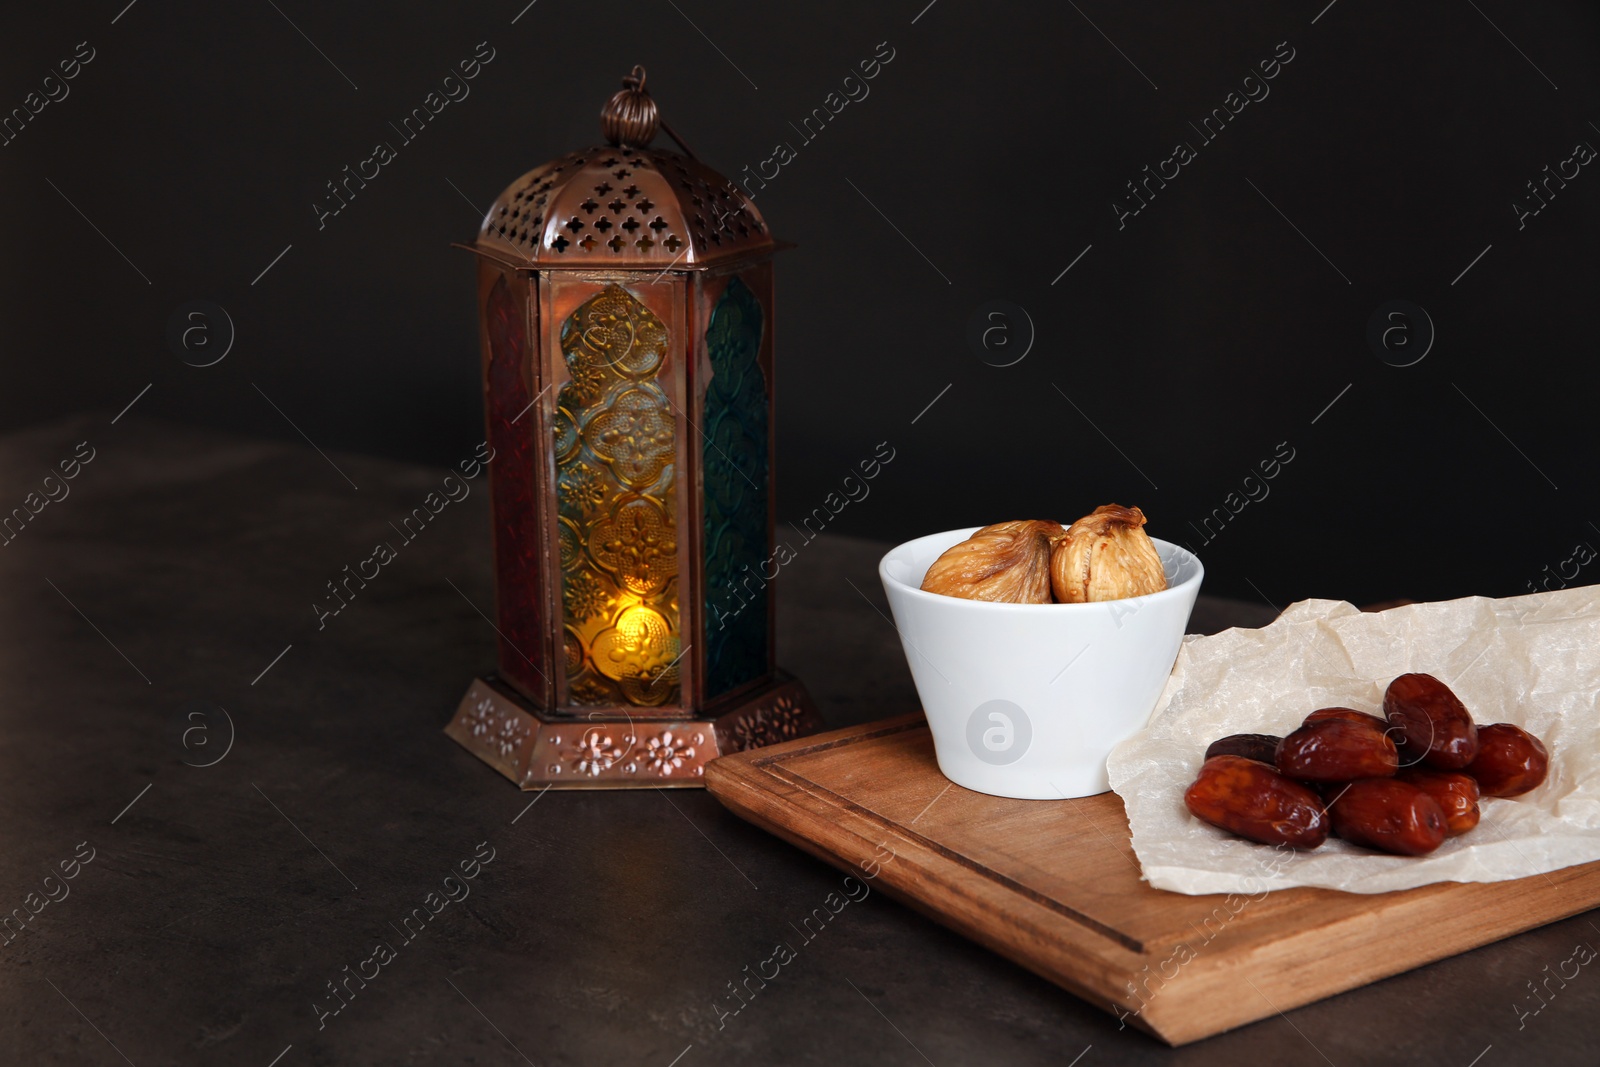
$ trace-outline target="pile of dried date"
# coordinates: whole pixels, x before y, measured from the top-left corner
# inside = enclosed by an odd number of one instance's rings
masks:
[[[1479,823],[1479,797],[1514,797],[1534,789],[1545,779],[1549,762],[1548,750],[1538,738],[1509,723],[1478,727],[1463,704],[1444,683],[1428,674],[1412,673],[1393,679],[1384,696],[1382,717],[1339,706],[1314,711],[1287,737],[1258,734],[1230,735],[1210,745],[1198,777],[1184,795],[1188,810],[1201,820],[1256,842],[1306,849],[1318,848],[1331,833],[1354,844],[1402,855],[1424,855],[1438,848],[1446,837],[1465,833]]]

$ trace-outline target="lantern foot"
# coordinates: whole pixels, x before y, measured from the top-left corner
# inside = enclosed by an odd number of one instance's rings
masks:
[[[704,764],[717,757],[804,736],[820,729],[823,723],[802,683],[781,670],[770,682],[712,708],[704,718],[632,718],[616,708],[598,709],[590,717],[552,716],[537,710],[514,690],[491,675],[473,680],[444,733],[524,790],[552,788],[601,789],[660,787],[703,787]]]

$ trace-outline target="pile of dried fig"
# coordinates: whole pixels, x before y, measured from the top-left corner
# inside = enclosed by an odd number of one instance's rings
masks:
[[[1347,708],[1325,708],[1313,712],[1289,735],[1236,734],[1210,744],[1200,774],[1184,795],[1187,808],[1199,819],[1256,842],[1307,849],[1319,847],[1331,833],[1354,844],[1401,855],[1423,855],[1478,825],[1480,797],[1514,797],[1533,790],[1546,778],[1550,754],[1538,738],[1509,723],[1477,727],[1464,705],[1444,683],[1428,674],[1413,673],[1394,678],[1385,692],[1382,717]]]
[[[1146,520],[1139,508],[1105,505],[1067,527],[1051,521],[1025,520],[989,525],[943,553],[930,567],[920,587],[925,591],[972,600],[1030,604],[1099,602],[1157,592],[1168,588],[1165,572],[1155,546],[1143,529]]]

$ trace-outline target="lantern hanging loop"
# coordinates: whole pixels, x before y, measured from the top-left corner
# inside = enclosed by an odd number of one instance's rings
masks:
[[[646,88],[646,69],[637,63],[622,81],[623,88],[611,97],[601,111],[602,133],[608,143],[619,146],[642,148],[648,146],[659,128],[669,136],[689,158],[699,161],[697,156],[660,115],[658,107]]]

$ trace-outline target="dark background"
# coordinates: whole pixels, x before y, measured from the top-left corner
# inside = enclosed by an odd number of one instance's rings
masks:
[[[1190,543],[1208,563],[1208,592],[1269,600],[1512,595],[1556,574],[1580,542],[1600,547],[1593,401],[1596,166],[1588,166],[1519,231],[1512,202],[1581,140],[1596,146],[1597,12],[1591,4],[1301,2],[1161,5],[927,2],[771,4],[692,0],[589,4],[560,0],[348,5],[104,1],[9,12],[0,42],[0,111],[17,107],[84,40],[96,56],[0,155],[3,335],[0,430],[137,402],[138,414],[299,441],[290,419],[319,447],[449,464],[468,457],[482,437],[471,257],[446,245],[473,236],[481,208],[532,165],[598,140],[597,110],[633,62],[644,62],[664,114],[705,160],[731,176],[791,140],[800,153],[756,200],[778,235],[799,245],[779,261],[779,517],[808,513],[884,440],[897,457],[830,530],[898,540],[944,528],[1023,517],[1072,518],[1110,500],[1145,508],[1154,534]],[[496,52],[470,89],[319,232],[312,203],[483,40]],[[224,305],[238,330],[232,353],[210,368],[186,367],[165,342],[173,311],[197,298]],[[1427,358],[1408,368],[1382,362],[1364,337],[1373,310],[1395,298],[1422,305],[1438,332]],[[967,343],[968,321],[991,299],[1025,308],[1037,336],[1021,363],[994,367]],[[1211,145],[1190,128],[1285,40],[1295,57]],[[791,128],[886,40],[895,58],[811,145]],[[1209,544],[1192,529],[1283,443],[1295,457]],[[1199,155],[1120,231],[1111,203],[1184,139]],[[45,472],[5,471],[0,488],[20,498]]]

